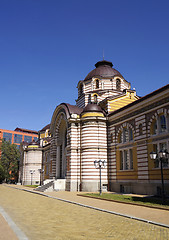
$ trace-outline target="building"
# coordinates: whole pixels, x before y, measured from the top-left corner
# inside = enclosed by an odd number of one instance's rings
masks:
[[[42,141],[41,145],[42,151],[42,166],[44,183],[51,182],[55,190],[64,189],[70,191],[98,191],[99,187],[99,170],[95,168],[94,161],[99,159],[107,161],[107,166],[102,171],[102,186],[105,191],[109,190],[118,192],[148,194],[155,194],[160,193],[161,187],[161,175],[159,162],[151,160],[149,155],[152,150],[157,152],[161,149],[169,149],[169,84],[141,98],[137,96],[136,91],[131,89],[130,83],[122,76],[120,72],[113,68],[113,63],[103,60],[95,64],[95,68],[88,74],[85,79],[78,82],[78,97],[76,101],[76,105],[71,105],[67,103],[62,103],[55,108],[50,125],[46,126],[41,132],[41,139],[50,137],[50,141]],[[163,165],[164,171],[165,189],[169,194],[169,165],[167,160]]]
[[[23,185],[40,185],[41,181],[41,174],[42,156],[42,150],[37,142],[34,141],[30,143],[24,142],[22,142],[20,146],[21,158],[19,164],[19,173],[18,182],[22,184]]]
[[[11,144],[16,144],[19,150],[20,143],[24,141],[27,142],[32,142],[34,140],[38,140],[38,132],[33,130],[29,130],[20,128],[17,127],[14,131],[2,129],[0,129],[0,140],[5,139],[6,141],[10,141]]]
[[[38,132],[33,130],[29,130],[20,128],[16,128],[14,131],[2,129],[0,129],[0,145],[3,139],[10,142],[11,144],[15,144],[19,150],[20,145],[23,141],[27,144],[33,141],[33,140],[36,141],[38,140]],[[0,149],[0,153],[1,155],[1,151]],[[17,179],[15,179],[15,181],[17,181]],[[10,180],[14,180],[14,179],[12,179]]]
[[[35,142],[35,140],[31,141],[30,143],[23,141],[20,146],[21,158],[19,164],[19,175],[18,182],[24,185],[41,185],[42,176],[45,175],[45,179],[49,178],[48,177],[48,172],[50,168],[48,160],[49,158],[50,150],[49,145],[50,147],[50,133],[49,135],[50,124],[46,126],[38,132],[38,141]],[[45,164],[44,169],[44,174],[42,170],[43,168],[42,163],[42,159],[44,159]]]

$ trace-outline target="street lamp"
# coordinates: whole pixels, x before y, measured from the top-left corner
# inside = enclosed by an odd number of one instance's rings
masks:
[[[33,173],[35,173],[35,170],[30,170],[31,178],[31,186],[32,184]]]
[[[164,204],[164,196],[165,198],[164,193],[164,186],[163,171],[163,164],[168,158],[168,154],[167,150],[162,150],[164,149],[160,150],[158,154],[155,152],[150,152],[150,158],[153,160],[158,160],[160,161],[161,175],[162,192],[162,204]]]
[[[40,174],[40,187],[42,183],[42,175],[44,171],[44,169],[38,169],[38,170]]]
[[[106,161],[104,160],[95,160],[94,163],[94,165],[96,169],[100,169],[100,190],[99,191],[101,196],[102,192],[101,179],[101,169],[106,167]]]

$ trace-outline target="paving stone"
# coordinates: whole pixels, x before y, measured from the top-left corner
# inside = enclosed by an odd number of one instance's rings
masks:
[[[150,239],[148,240],[160,239],[169,240],[169,229],[146,223],[126,218],[94,210],[63,202],[51,198],[47,198],[39,195],[18,190],[0,185],[0,204],[11,217],[23,232],[27,235],[29,239],[37,240],[41,239],[50,240],[56,239],[61,240],[77,240],[85,239],[93,240],[97,239],[128,240],[142,240]]]

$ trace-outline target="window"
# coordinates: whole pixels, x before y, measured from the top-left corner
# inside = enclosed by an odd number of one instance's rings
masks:
[[[91,101],[91,94],[89,94],[88,97],[88,102],[90,105]]]
[[[133,168],[133,153],[132,149],[125,149],[127,150],[120,151],[120,170],[132,170]]]
[[[165,114],[158,116],[157,117],[157,118],[153,120],[151,127],[151,134],[154,135],[165,132],[167,131],[166,118],[164,115]]]
[[[124,162],[125,166],[124,164],[125,170],[127,170],[129,169],[129,164],[128,151],[126,150],[124,150]]]
[[[83,84],[81,82],[79,89],[79,93],[80,95],[83,94]]]
[[[96,83],[96,89],[100,88],[99,87],[99,80],[97,78]]]
[[[36,137],[34,137],[34,140],[37,141],[39,139]]]
[[[124,152],[120,151],[120,170],[123,170],[123,153]]]
[[[27,142],[32,142],[32,137],[30,136],[24,136],[24,141]]]
[[[123,142],[128,142],[128,130],[129,129],[125,128],[123,130]]]
[[[142,124],[139,124],[139,135],[142,135],[143,133]]]
[[[21,143],[22,141],[22,135],[18,134],[14,134],[14,143]]]
[[[129,141],[132,141],[133,139],[133,133],[132,128],[129,128]]]
[[[157,134],[157,122],[158,121],[154,120],[152,126],[152,132],[153,134]]]
[[[129,153],[130,161],[130,169],[133,169],[133,153],[132,149],[129,149]]]
[[[121,90],[121,83],[120,79],[117,79],[116,82],[116,88],[117,90]]]
[[[153,144],[153,151],[157,153],[161,150],[166,150],[167,148],[167,143],[165,142],[160,142],[162,143]],[[160,162],[157,158],[155,161],[154,159],[154,167],[156,168],[160,168]],[[164,163],[163,161],[163,167],[169,167],[168,162],[168,161],[167,159]]]
[[[8,142],[12,143],[12,133],[10,133],[4,132],[3,135],[3,139],[6,141],[10,141]]]
[[[94,103],[97,103],[97,95],[95,93],[94,98]]]
[[[134,137],[132,128],[130,126],[129,128],[125,127],[124,127],[122,131],[121,130],[118,136],[118,143],[125,143],[131,141],[133,141]]]
[[[119,135],[118,142],[121,143],[122,143],[122,132],[120,132]]]
[[[166,119],[164,115],[161,115],[160,118],[160,132],[165,132],[166,130]]]

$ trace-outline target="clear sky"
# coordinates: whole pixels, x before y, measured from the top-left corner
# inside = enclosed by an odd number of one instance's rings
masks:
[[[169,0],[159,0],[79,0],[67,0],[63,1],[53,0],[0,0],[0,85],[1,93],[0,110],[1,108],[0,128],[13,130],[17,127],[35,130],[39,130],[51,121],[53,112],[57,105],[63,102],[74,104],[77,97],[77,85],[78,81],[84,79],[87,74],[93,69],[96,62],[103,59],[103,48],[104,52],[105,60],[111,61],[115,67],[136,90],[139,96],[143,96],[169,83]]]

